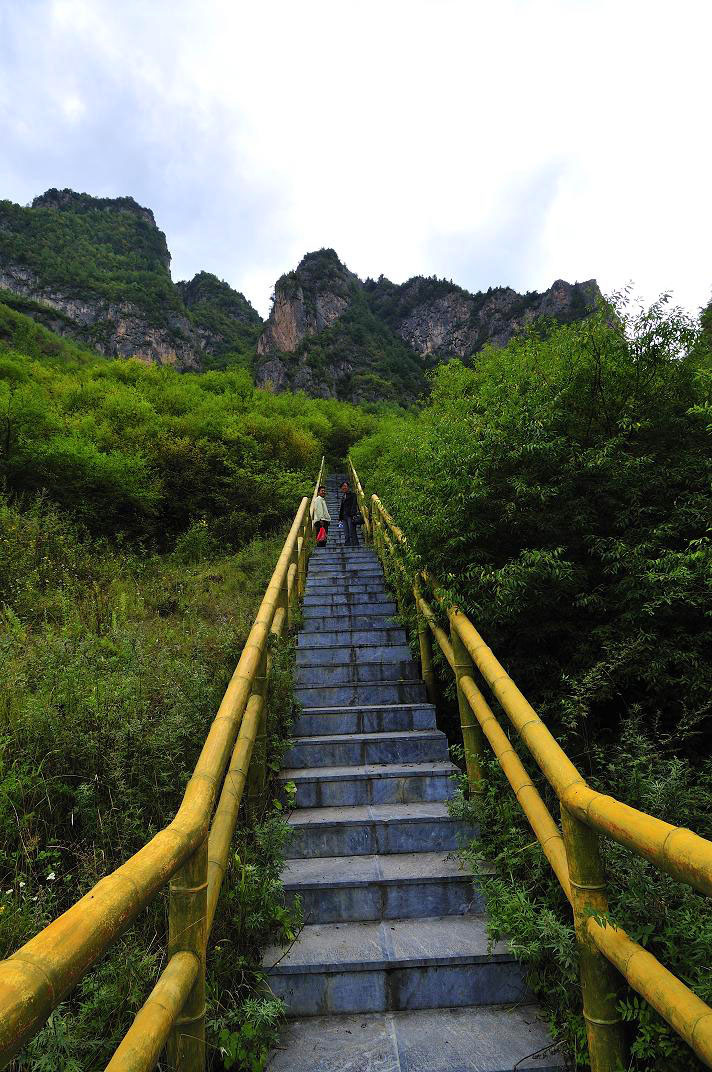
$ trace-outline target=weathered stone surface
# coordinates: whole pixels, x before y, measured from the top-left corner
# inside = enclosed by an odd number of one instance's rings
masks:
[[[420,355],[442,357],[467,357],[477,352],[487,343],[500,347],[534,320],[543,316],[566,322],[580,318],[592,312],[601,296],[596,280],[572,284],[557,279],[546,292],[521,295],[510,288],[493,288],[485,294],[471,294],[453,284],[416,277],[396,288],[386,280],[366,284],[375,300],[384,300],[383,314],[389,318],[396,333]]]
[[[589,315],[601,296],[595,280],[572,284],[558,279],[546,292],[521,295],[507,286],[473,294],[446,280],[415,277],[398,286],[383,277],[363,283],[341,263],[332,249],[307,254],[296,269],[276,282],[273,308],[257,344],[257,384],[277,390],[302,390],[315,397],[345,397],[355,402],[366,402],[382,396],[387,386],[377,374],[378,349],[386,336],[396,343],[397,361],[405,365],[392,380],[402,398],[415,397],[424,385],[424,369],[453,357],[470,358],[487,343],[501,347],[539,316],[567,322]],[[333,338],[328,349],[315,358],[310,339],[317,348],[319,334],[339,321],[348,311],[351,324],[335,346]],[[375,322],[386,335],[371,337]],[[393,355],[389,367],[393,377]]]
[[[151,211],[129,198],[96,198],[69,190],[51,190],[34,199],[30,209],[0,201],[0,288],[36,303],[22,310],[49,328],[110,357],[131,357],[184,369],[200,369],[204,353],[227,353],[236,337],[252,339],[262,320],[243,296],[209,273],[200,273],[190,282],[174,284],[169,273],[171,254]],[[123,287],[132,297],[122,301]],[[71,259],[78,247],[83,256]]]

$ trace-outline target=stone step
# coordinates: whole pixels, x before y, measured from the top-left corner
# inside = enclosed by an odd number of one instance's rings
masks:
[[[326,589],[304,596],[303,603],[304,610],[315,607],[325,609],[344,607],[349,608],[356,606],[376,604],[392,604],[393,596],[384,590],[380,591],[356,592],[331,592]]]
[[[399,627],[392,614],[372,613],[363,613],[363,608],[354,608],[352,613],[342,615],[338,614],[323,615],[315,614],[304,619],[300,635],[306,636],[314,632],[341,632],[353,629],[357,631],[390,629]]]
[[[324,594],[337,595],[353,595],[373,592],[380,595],[388,590],[384,580],[376,578],[370,581],[356,580],[341,577],[329,579],[316,579],[311,582],[307,582],[305,590],[305,596],[312,597]]]
[[[308,589],[311,593],[324,589],[329,589],[340,584],[351,585],[362,585],[377,584],[382,586],[385,582],[382,571],[369,567],[365,569],[361,567],[356,567],[347,564],[346,566],[316,572],[309,570],[308,578],[311,582]]]
[[[353,766],[373,764],[416,763],[449,759],[448,747],[446,735],[435,728],[417,731],[343,734],[299,737],[295,739],[284,760],[284,766],[304,768],[310,767],[317,768],[331,766]]]
[[[368,647],[397,646],[406,646],[407,640],[405,630],[399,627],[391,627],[387,621],[381,629],[362,629],[326,630],[319,633],[315,632],[307,633],[301,631],[298,636],[297,649],[297,659],[302,651],[318,648],[334,648],[343,647],[360,649]]]
[[[384,706],[371,706],[367,705],[329,708],[304,708],[291,729],[294,735],[300,737],[355,733],[384,733],[407,730],[433,729],[436,725],[435,708],[429,704],[397,704]]]
[[[528,997],[521,970],[503,941],[489,949],[484,919],[478,914],[371,922],[331,923],[304,926],[298,941],[285,955],[280,947],[268,947],[263,959],[272,991],[286,1002],[288,1015],[299,1016],[512,1003],[522,1002]]]
[[[367,645],[346,644],[328,647],[324,645],[297,649],[296,662],[297,667],[374,663],[385,661],[400,662],[412,661],[412,652],[406,643],[386,643],[379,639],[377,642]]]
[[[382,568],[382,564],[376,552],[363,544],[358,547],[351,547],[335,540],[332,544],[327,543],[326,547],[319,547],[312,543],[313,553],[308,564],[317,568],[335,564],[343,564],[347,562]],[[333,527],[329,534],[331,538],[333,531]]]
[[[302,612],[305,623],[315,618],[325,618],[330,621],[337,616],[346,618],[367,616],[392,618],[397,610],[395,602],[372,600],[349,604],[344,601],[335,603],[333,606],[325,604],[323,600],[316,601],[303,605]]]
[[[383,576],[383,567],[377,555],[362,548],[346,546],[329,549],[328,544],[326,548],[315,548],[315,552],[309,560],[309,571],[312,576],[324,572],[339,573],[345,568],[354,571],[361,569],[366,573],[378,573]]]
[[[296,671],[296,686],[333,686],[345,684],[358,684],[369,683],[373,681],[398,683],[403,682],[414,682],[420,680],[419,670],[409,654],[406,660],[388,660],[388,648],[381,652],[381,661],[375,662],[342,663],[338,664],[328,663],[319,665],[297,666]]]
[[[476,836],[477,831],[463,822],[451,819],[445,803],[426,802],[421,803],[299,809],[291,813],[288,820],[292,833],[286,849],[288,858],[297,859],[329,856],[352,856],[379,853],[412,853],[439,850],[450,853]]]
[[[427,698],[424,684],[419,679],[409,681],[375,681],[367,683],[346,683],[329,686],[323,685],[296,685],[295,690],[295,699],[306,708],[372,705],[408,704],[425,702]]]
[[[553,1072],[565,1069],[566,1063],[553,1045],[540,1011],[534,1006],[487,1005],[478,1007],[310,1017],[290,1020],[283,1026],[279,1045],[269,1062],[269,1072],[435,1072]]]
[[[306,924],[429,917],[481,913],[484,908],[482,893],[474,886],[472,874],[445,852],[417,852],[394,854],[327,857],[290,860],[284,867],[281,876],[288,902],[298,895],[301,900],[304,920]]]
[[[339,807],[355,805],[441,801],[454,797],[453,775],[457,769],[449,760],[408,764],[355,765],[312,768],[283,768],[278,776],[281,783],[293,782],[296,787],[296,808]]]

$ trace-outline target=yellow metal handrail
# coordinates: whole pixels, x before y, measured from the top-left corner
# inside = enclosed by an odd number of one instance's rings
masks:
[[[160,978],[106,1069],[112,1072],[150,1072],[164,1047],[168,1043],[170,1066],[178,1072],[203,1072],[205,1061],[205,953],[243,792],[248,785],[248,800],[257,798],[266,778],[266,687],[270,669],[269,634],[280,635],[290,620],[293,600],[304,595],[310,527],[309,498],[302,499],[245,645],[211,727],[177,813],[172,822],[118,869],[98,882],[86,895],[0,965],[0,1068],[4,1068],[26,1041],[36,1034],[51,1012],[166,883],[170,881],[168,962]],[[323,457],[316,487],[326,478]]]
[[[687,829],[675,827],[591,788],[491,651],[466,615],[449,604],[433,578],[424,570],[412,579],[413,601],[417,616],[422,672],[431,700],[435,698],[432,637],[455,674],[468,781],[471,793],[482,792],[484,741],[488,741],[572,907],[579,955],[583,1007],[592,1072],[615,1072],[627,1066],[623,1027],[617,1008],[618,972],[661,1015],[707,1066],[712,1067],[712,1009],[623,930],[609,920],[605,881],[598,848],[598,834],[609,837],[705,895],[712,896],[712,842]],[[556,823],[474,678],[478,670],[560,801],[561,827]],[[408,574],[403,553],[407,547],[406,538],[378,497],[372,495],[370,515],[372,538],[380,557]],[[449,637],[422,591],[432,591],[432,598],[449,622]],[[348,465],[363,510],[366,498],[351,460]]]

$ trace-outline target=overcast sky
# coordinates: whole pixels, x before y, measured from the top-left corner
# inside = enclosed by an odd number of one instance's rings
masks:
[[[544,289],[560,276],[571,281],[596,277],[605,292],[631,281],[646,300],[666,289],[694,312],[712,292],[712,188],[710,134],[712,3],[702,0],[299,0],[0,0],[0,197],[24,203],[53,185],[105,196],[130,195],[152,208],[172,251],[174,280],[206,268],[231,282],[266,315],[273,281],[310,250],[331,245],[360,277],[385,275],[398,282],[419,273],[445,276],[472,290],[505,283],[519,290]]]

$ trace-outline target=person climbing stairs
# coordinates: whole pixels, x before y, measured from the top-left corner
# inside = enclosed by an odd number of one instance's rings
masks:
[[[454,767],[402,629],[376,553],[370,547],[343,547],[343,531],[332,523],[328,546],[315,550],[309,564],[301,630],[298,637],[296,696],[302,708],[294,728],[295,737],[280,777],[296,786],[296,806],[290,818],[292,834],[282,879],[287,896],[302,899],[305,926],[288,952],[274,946],[265,952],[264,965],[272,991],[286,1002],[289,1020],[268,1065],[270,1072],[467,1072],[501,1072],[560,1069],[565,1066],[527,992],[521,969],[503,941],[488,947],[483,896],[454,853],[460,839],[474,834],[449,816],[446,802],[454,795]],[[327,503],[332,518],[339,517],[338,477],[328,480]]]

